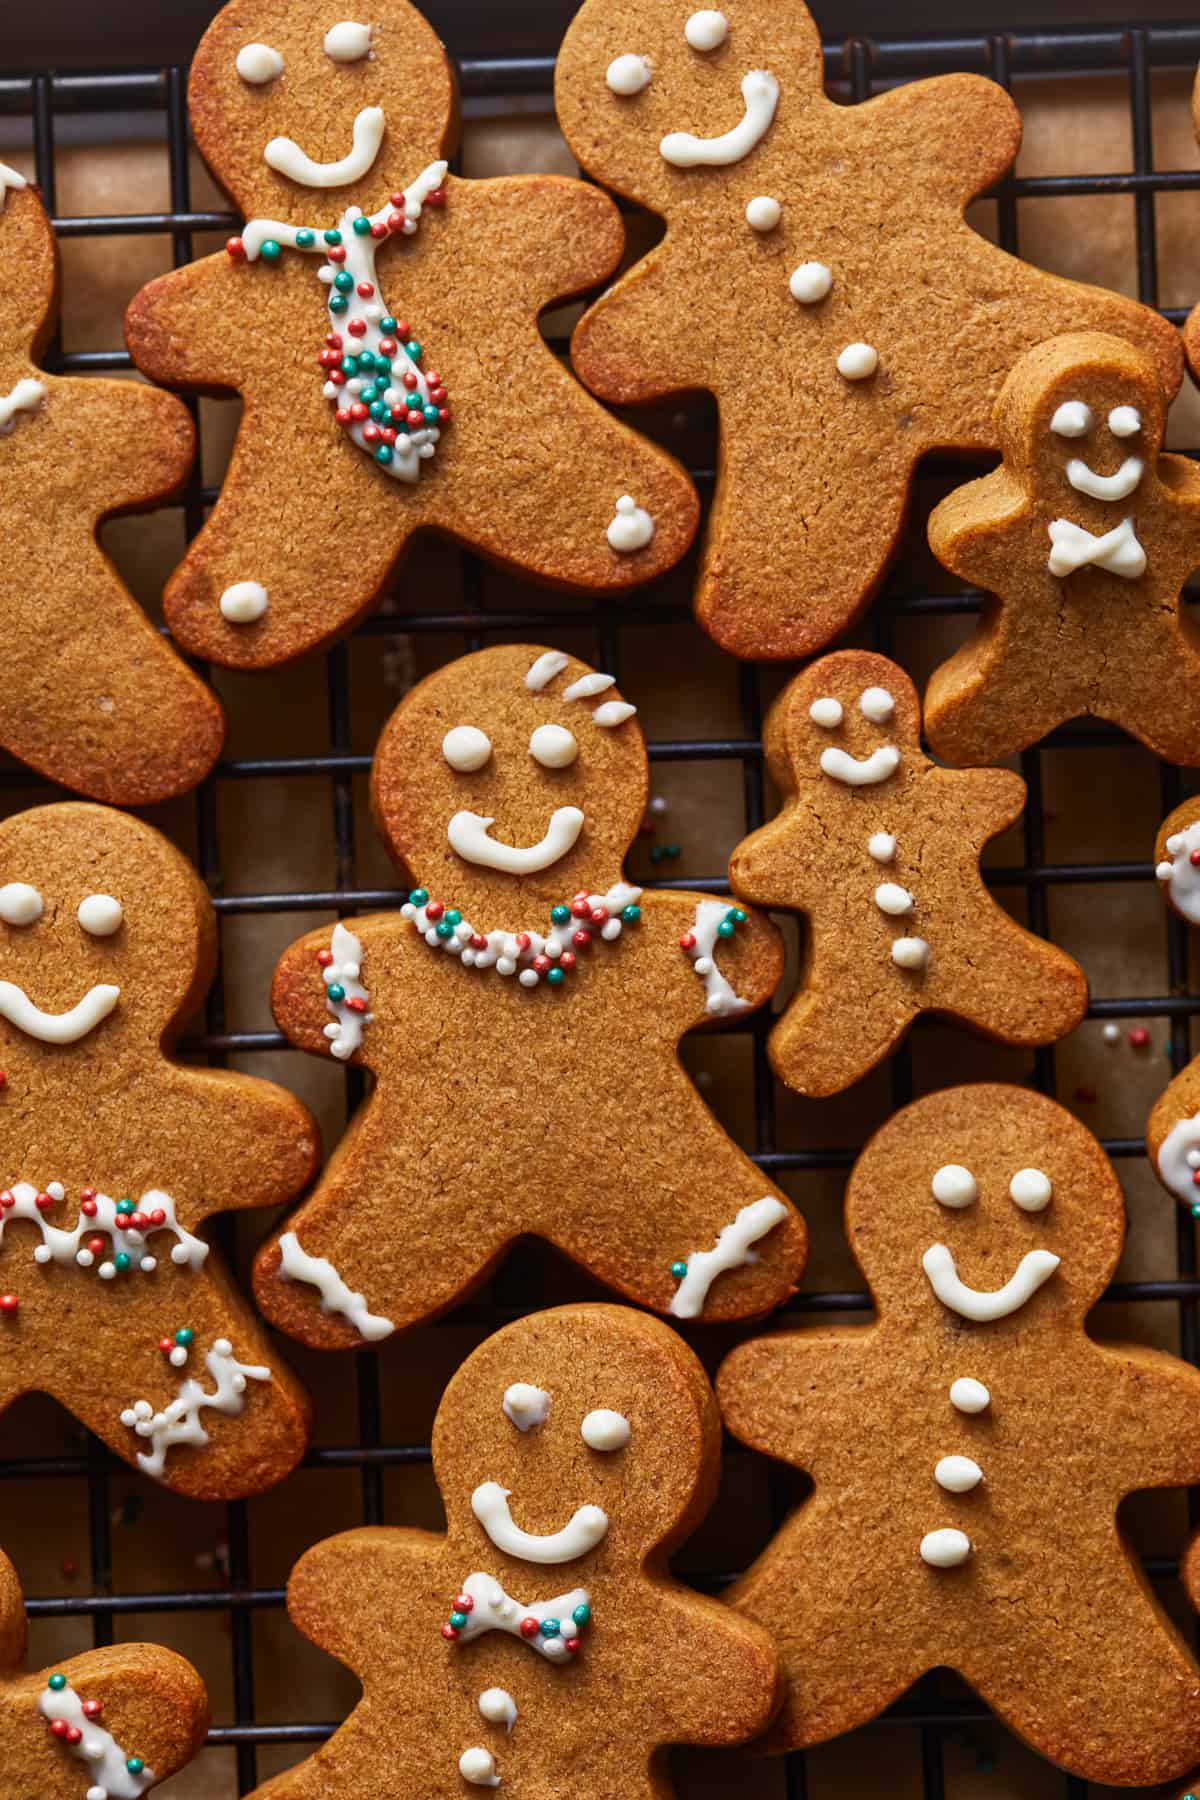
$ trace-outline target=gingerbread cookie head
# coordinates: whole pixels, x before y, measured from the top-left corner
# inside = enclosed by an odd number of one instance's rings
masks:
[[[852,1247],[882,1311],[924,1325],[936,1305],[981,1328],[1021,1313],[1027,1324],[1055,1332],[1080,1321],[1102,1293],[1116,1266],[1124,1239],[1125,1221],[1121,1187],[1103,1151],[1088,1131],[1055,1103],[1038,1094],[999,1085],[961,1087],[911,1105],[881,1128],[866,1146],[852,1174],[846,1196],[846,1224]]]
[[[457,111],[454,81],[443,47],[421,14],[404,0],[378,0],[359,20],[336,19],[330,9],[306,0],[234,0],[215,17],[195,51],[189,86],[189,110],[198,148],[246,215],[306,225],[316,191],[330,196],[330,218],[356,202],[371,214],[441,152]]]
[[[590,1587],[596,1579],[625,1579],[639,1569],[649,1551],[673,1543],[713,1500],[720,1429],[715,1403],[695,1357],[659,1325],[617,1307],[597,1305],[564,1308],[518,1321],[487,1340],[452,1379],[439,1409],[433,1436],[433,1459],[446,1504],[450,1539],[470,1541],[482,1567],[497,1553],[515,1563],[571,1564],[573,1583]]]
[[[453,893],[456,906],[486,929],[524,904],[582,891],[604,893],[619,876],[622,860],[644,814],[649,783],[645,745],[631,705],[622,699],[612,678],[561,652],[507,644],[464,657],[423,680],[400,704],[382,735],[373,768],[372,798],[379,827],[394,855],[415,882],[432,893]]]

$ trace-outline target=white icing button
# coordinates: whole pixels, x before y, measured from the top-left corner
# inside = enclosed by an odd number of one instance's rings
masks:
[[[442,753],[449,766],[459,772],[475,772],[486,764],[492,753],[492,744],[484,732],[472,726],[456,726],[446,733],[442,743]]]
[[[651,65],[646,57],[633,53],[627,53],[619,56],[610,63],[606,72],[606,83],[613,93],[628,97],[641,92],[649,84],[652,74]]]
[[[655,528],[653,517],[645,508],[640,507],[632,496],[624,495],[616,501],[614,517],[606,528],[606,534],[610,547],[619,553],[630,553],[645,547],[653,539]]]
[[[342,21],[331,27],[324,37],[323,46],[326,55],[333,61],[349,63],[360,60],[368,55],[371,49],[372,27],[368,24],[351,21]]]
[[[241,79],[251,85],[261,85],[278,77],[282,72],[285,60],[278,51],[262,43],[250,43],[240,48],[235,61],[236,70]]]
[[[466,1781],[478,1785],[498,1786],[501,1782],[495,1772],[495,1762],[491,1752],[485,1748],[476,1746],[465,1750],[460,1757],[458,1765],[459,1771]]]
[[[971,1554],[971,1543],[964,1533],[952,1528],[941,1528],[926,1534],[920,1543],[920,1555],[928,1565],[938,1568],[950,1568],[964,1563]]]
[[[554,724],[546,724],[536,728],[531,735],[529,746],[530,753],[537,762],[547,768],[559,769],[570,766],[578,757],[578,744],[573,734],[565,728]]]
[[[860,697],[860,709],[865,717],[875,723],[886,723],[892,716],[895,709],[895,698],[884,688],[875,686],[865,690]]]
[[[832,729],[841,724],[843,717],[843,709],[841,703],[832,697],[820,697],[811,704],[809,714],[814,723],[826,729]]]
[[[875,903],[880,910],[889,916],[898,917],[912,911],[915,905],[914,896],[899,884],[888,882],[877,887],[874,894]]]
[[[1121,438],[1133,435],[1142,427],[1141,415],[1137,409],[1123,404],[1111,410],[1108,416],[1108,426],[1113,435]]]
[[[978,1195],[978,1184],[971,1172],[963,1166],[950,1164],[940,1167],[932,1177],[931,1190],[934,1197],[941,1205],[956,1209],[964,1208],[974,1202]]]
[[[9,925],[23,926],[35,923],[43,914],[43,900],[37,889],[27,883],[13,882],[0,887],[0,919]]]
[[[589,1448],[601,1452],[612,1452],[628,1446],[631,1436],[631,1429],[628,1419],[621,1414],[610,1409],[596,1409],[584,1417],[580,1428],[582,1437]]]
[[[709,8],[692,14],[685,24],[684,35],[689,46],[699,52],[709,52],[717,48],[726,40],[729,30],[728,21],[721,12]]]
[[[745,213],[747,222],[755,231],[768,232],[773,230],[779,225],[782,209],[780,203],[771,196],[756,196],[748,202]]]
[[[929,947],[925,940],[918,937],[904,937],[896,940],[892,946],[892,960],[899,967],[909,970],[917,970],[925,967],[929,959]]]
[[[838,372],[848,381],[857,381],[869,378],[877,371],[879,359],[876,350],[871,346],[862,342],[855,342],[845,347],[838,356],[836,364]]]
[[[510,1732],[517,1716],[517,1707],[512,1695],[504,1688],[494,1687],[485,1690],[479,1695],[477,1703],[481,1716],[492,1724],[504,1724]]]
[[[894,835],[884,832],[877,832],[872,835],[868,842],[868,852],[873,859],[881,863],[890,863],[895,856],[897,841]]]
[[[254,622],[261,618],[268,609],[268,590],[255,581],[242,581],[232,585],[223,592],[219,601],[219,608],[225,619],[232,623],[243,624]]]
[[[789,281],[789,289],[794,299],[805,305],[813,304],[825,298],[831,290],[833,278],[830,269],[821,262],[813,261],[799,265],[793,272]]]
[[[969,1492],[983,1480],[983,1471],[973,1459],[959,1455],[950,1455],[940,1459],[935,1468],[935,1479],[942,1488],[950,1492],[961,1493]]]
[[[1075,438],[1085,435],[1090,429],[1093,422],[1093,416],[1090,409],[1083,402],[1069,401],[1059,405],[1050,422],[1051,433],[1068,438]]]
[[[1016,1205],[1026,1212],[1040,1212],[1048,1206],[1052,1195],[1052,1183],[1042,1170],[1027,1168],[1019,1171],[1014,1175],[1010,1184],[1010,1196]]]
[[[990,1392],[984,1384],[973,1378],[960,1377],[953,1382],[949,1390],[950,1403],[959,1411],[968,1414],[977,1414],[986,1410],[990,1404]]]
[[[112,896],[97,893],[85,897],[79,906],[77,916],[80,926],[91,935],[101,937],[112,936],[123,923],[123,909],[121,903]]]
[[[550,1411],[551,1397],[549,1393],[529,1383],[519,1382],[511,1385],[505,1392],[502,1401],[502,1411],[518,1429],[524,1432],[536,1425],[543,1423]]]

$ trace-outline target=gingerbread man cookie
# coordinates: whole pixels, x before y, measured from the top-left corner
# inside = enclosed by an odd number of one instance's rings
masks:
[[[135,1800],[191,1760],[204,1742],[209,1717],[206,1690],[194,1669],[181,1657],[159,1646],[127,1643],[92,1650],[37,1674],[22,1674],[27,1634],[21,1589],[11,1563],[0,1551],[0,1772],[5,1800]]]
[[[0,1381],[0,1411],[29,1391],[48,1392],[126,1461],[176,1491],[200,1498],[230,1498],[267,1487],[296,1466],[307,1440],[308,1402],[198,1228],[215,1212],[280,1204],[301,1190],[318,1161],[316,1131],[305,1109],[284,1090],[249,1076],[178,1064],[165,1054],[211,982],[216,960],[215,920],[207,894],[186,861],[158,832],[131,817],[80,802],[22,812],[0,824]]]
[[[954,763],[982,762],[1009,755],[1074,717],[1090,715],[1113,721],[1167,761],[1200,765],[1200,635],[1182,605],[1181,589],[1200,558],[1200,471],[1188,458],[1160,454],[1167,401],[1156,365],[1129,343],[1095,333],[1056,338],[1031,350],[1010,373],[996,406],[996,423],[1004,462],[995,472],[950,494],[929,520],[929,544],[947,569],[993,594],[978,631],[932,676],[926,695],[926,727],[932,749]]]
[[[739,1611],[769,1621],[783,1660],[789,1696],[769,1744],[777,1751],[821,1741],[874,1717],[922,1673],[940,1664],[958,1670],[1011,1728],[1047,1757],[1088,1780],[1145,1786],[1181,1774],[1200,1754],[1200,1670],[1163,1616],[1117,1529],[1117,1505],[1133,1489],[1180,1486],[1200,1479],[1200,1372],[1159,1350],[1092,1341],[1083,1323],[1116,1267],[1125,1235],[1121,1187],[1095,1139],[1059,1105],[1035,1093],[998,1084],[939,1091],[902,1110],[873,1136],[846,1189],[846,1231],[879,1309],[873,1326],[780,1333],[735,1349],[719,1370],[718,1395],[726,1425],[748,1445],[811,1472],[816,1489],[730,1594]]]
[[[780,938],[768,921],[707,895],[643,891],[622,878],[622,860],[646,808],[647,762],[641,731],[611,677],[559,652],[509,644],[465,657],[430,676],[404,698],[383,732],[371,788],[378,826],[412,887],[402,910],[308,933],[282,957],[272,999],[279,1026],[299,1047],[370,1066],[377,1082],[310,1198],[256,1262],[255,1293],[267,1317],[313,1346],[347,1347],[432,1317],[479,1285],[518,1236],[536,1233],[631,1299],[680,1318],[733,1319],[764,1314],[791,1294],[805,1258],[802,1220],[722,1131],[679,1065],[676,1045],[686,1031],[765,1003],[783,971]]]
[[[1179,338],[1165,320],[1125,298],[1048,275],[1007,255],[964,223],[963,207],[1007,170],[1020,144],[1020,117],[1004,90],[975,75],[957,74],[904,86],[852,107],[825,98],[819,33],[801,0],[732,0],[725,12],[690,13],[690,0],[585,0],[568,29],[558,61],[556,93],[560,125],[581,164],[605,184],[663,217],[666,238],[587,313],[573,336],[575,371],[602,398],[627,403],[700,388],[714,394],[721,414],[720,471],[697,594],[699,620],[722,647],[742,657],[797,657],[822,648],[861,612],[879,584],[901,528],[914,467],[930,449],[987,450],[997,445],[990,411],[1004,373],[1029,346],[1060,330],[1089,327],[1120,332],[1146,347],[1172,393],[1182,377]]]
[[[1172,910],[1190,924],[1200,924],[1200,797],[1192,796],[1173,809],[1160,826],[1155,845],[1155,873],[1165,899]]]
[[[39,197],[15,171],[0,171],[0,252],[19,278],[8,281],[0,308],[0,588],[6,620],[0,693],[0,745],[53,780],[99,799],[141,805],[184,792],[201,780],[218,758],[225,728],[217,697],[174,654],[133,598],[95,539],[103,518],[164,499],[182,483],[192,457],[193,433],[187,410],[175,399],[134,382],[56,377],[37,366],[57,313],[58,261],[54,236]]]
[[[920,1011],[948,1013],[1011,1045],[1054,1042],[1081,1021],[1089,999],[1085,976],[1069,956],[1020,927],[989,895],[978,868],[982,845],[1021,816],[1026,786],[1007,770],[952,771],[936,765],[921,751],[919,702],[907,674],[883,657],[852,649],[813,663],[785,689],[768,715],[764,738],[770,772],[785,798],[782,813],[736,848],[729,867],[737,895],[767,906],[803,910],[808,922],[803,984],[768,1040],[771,1061],[780,1078],[801,1093],[826,1096],[852,1084],[891,1052]]]
[[[311,1759],[256,1790],[257,1800],[427,1800],[494,1786],[532,1800],[671,1795],[663,1751],[668,1744],[727,1745],[744,1741],[766,1726],[777,1704],[776,1660],[768,1632],[672,1580],[666,1558],[707,1512],[718,1481],[720,1424],[710,1387],[695,1356],[669,1327],[623,1308],[591,1304],[533,1314],[493,1335],[471,1355],[446,1388],[433,1430],[433,1462],[448,1516],[446,1535],[382,1527],[352,1531],[318,1544],[300,1560],[289,1583],[288,1609],[299,1630],[350,1667],[363,1683],[364,1697],[347,1722]]]
[[[166,610],[177,637],[193,652],[229,665],[269,667],[339,635],[370,609],[413,533],[431,525],[516,572],[579,591],[624,589],[670,568],[689,546],[699,514],[695,493],[677,462],[605,414],[551,354],[537,327],[548,304],[606,280],[621,257],[624,230],[612,201],[585,184],[549,175],[468,181],[448,175],[444,158],[457,121],[453,74],[440,41],[407,0],[380,0],[363,21],[334,24],[318,0],[231,0],[206,31],[193,60],[188,98],[197,145],[248,221],[224,252],[159,279],[135,298],[126,320],[129,344],[142,369],[170,385],[238,390],[245,412],[218,505],[166,589]]]

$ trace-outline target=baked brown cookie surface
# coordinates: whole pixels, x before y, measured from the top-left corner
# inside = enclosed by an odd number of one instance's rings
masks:
[[[729,1595],[734,1606],[769,1624],[781,1652],[788,1698],[768,1743],[777,1751],[821,1741],[875,1716],[925,1671],[941,1664],[959,1672],[1011,1728],[1043,1755],[1089,1781],[1146,1786],[1178,1775],[1200,1755],[1200,1669],[1163,1615],[1117,1525],[1118,1503],[1134,1489],[1181,1486],[1200,1477],[1200,1373],[1184,1362],[1145,1347],[1092,1341],[1083,1321],[1115,1270],[1126,1232],[1120,1186],[1097,1141],[1061,1106],[1029,1090],[985,1084],[934,1093],[899,1112],[873,1136],[855,1166],[846,1193],[846,1231],[878,1308],[874,1325],[782,1332],[739,1347],[723,1362],[716,1385],[725,1424],[749,1446],[809,1471],[816,1488]]]
[[[703,894],[641,890],[623,879],[622,862],[646,809],[647,763],[641,730],[611,678],[557,651],[510,644],[465,657],[432,674],[404,698],[381,736],[371,781],[376,823],[411,887],[401,914],[380,914],[307,934],[282,957],[272,999],[279,1026],[299,1047],[370,1067],[376,1082],[306,1203],[258,1256],[254,1286],[261,1309],[283,1329],[316,1346],[347,1347],[429,1318],[472,1291],[521,1234],[540,1235],[620,1293],[679,1318],[734,1319],[764,1314],[790,1296],[804,1262],[802,1219],[723,1131],[680,1066],[676,1046],[687,1030],[743,1014],[767,1001],[782,974],[782,941],[762,916]]]
[[[33,187],[11,188],[0,178],[0,254],[19,277],[6,283],[0,301],[0,595],[6,620],[0,666],[0,745],[46,776],[94,798],[126,804],[148,804],[189,790],[210,770],[221,749],[225,720],[215,695],[172,651],[125,586],[96,539],[98,523],[117,512],[155,504],[180,487],[191,460],[194,437],[188,412],[175,398],[134,382],[52,375],[37,365],[57,318],[59,271],[54,232]]]
[[[156,1645],[123,1643],[77,1655],[36,1674],[22,1673],[27,1634],[22,1594],[13,1566],[0,1551],[0,1770],[5,1800],[134,1800],[190,1761],[203,1744],[209,1716],[206,1689],[194,1669],[182,1657]]]
[[[126,1461],[180,1493],[213,1500],[259,1491],[291,1471],[306,1448],[308,1402],[199,1228],[216,1212],[280,1204],[301,1190],[318,1160],[316,1129],[302,1105],[282,1089],[250,1076],[176,1063],[168,1052],[215,974],[215,921],[207,893],[182,855],[145,823],[108,809],[72,802],[22,813],[0,824],[0,1408],[32,1390],[50,1394]]]
[[[1182,586],[1200,559],[1200,470],[1186,457],[1161,454],[1167,397],[1155,363],[1127,341],[1083,332],[1054,339],[1031,350],[1009,374],[996,406],[996,426],[1004,461],[993,473],[953,492],[932,512],[929,543],[948,570],[991,593],[980,628],[931,678],[925,700],[927,735],[936,753],[957,764],[994,760],[1030,745],[1058,725],[1087,713],[1114,722],[1167,761],[1200,764],[1200,633],[1182,602]]]
[[[531,1799],[671,1795],[663,1751],[668,1744],[727,1745],[747,1740],[767,1724],[777,1704],[776,1658],[767,1632],[672,1579],[666,1558],[708,1511],[718,1480],[720,1422],[710,1388],[697,1358],[667,1326],[632,1310],[596,1304],[537,1313],[501,1330],[475,1350],[446,1387],[433,1430],[433,1466],[446,1506],[447,1534],[373,1527],[336,1536],[308,1550],[291,1575],[287,1607],[296,1626],[360,1677],[364,1696],[348,1720],[312,1758],[255,1790],[258,1800],[433,1800],[495,1785]]]
[[[1145,348],[1172,394],[1183,373],[1178,336],[1158,315],[1120,296],[1048,275],[1007,255],[964,223],[963,207],[1007,170],[1021,141],[1019,114],[1001,87],[964,73],[898,87],[857,106],[836,104],[824,95],[820,37],[802,0],[735,0],[718,15],[669,0],[585,0],[568,29],[557,64],[556,99],[560,125],[583,167],[618,193],[646,205],[666,221],[666,237],[585,314],[572,339],[574,368],[597,395],[623,404],[701,388],[714,394],[721,414],[720,468],[696,599],[699,620],[722,647],[742,657],[796,657],[821,649],[861,612],[878,586],[900,530],[915,464],[930,449],[994,450],[993,402],[1006,372],[1027,348],[1059,331],[1088,328],[1122,333]]]
[[[802,984],[768,1040],[772,1066],[787,1085],[812,1096],[836,1093],[861,1077],[895,1047],[919,1012],[932,1011],[955,1017],[1010,1045],[1054,1042],[1080,1023],[1089,1001],[1086,978],[1070,956],[1020,927],[985,889],[978,862],[984,844],[1021,816],[1026,784],[1007,769],[952,771],[933,763],[920,748],[920,706],[909,676],[884,657],[851,649],[814,662],[785,689],[767,716],[764,740],[769,769],[785,800],[780,814],[737,846],[729,866],[735,893],[765,906],[803,910],[807,923]]]
[[[457,101],[450,64],[434,32],[407,0],[380,0],[368,26],[332,20],[317,0],[231,0],[204,34],[192,65],[188,98],[197,145],[248,221],[226,252],[160,278],[137,295],[126,318],[129,347],[142,369],[172,386],[237,390],[244,401],[241,428],[217,506],[165,591],[171,628],[190,651],[231,666],[270,667],[341,634],[370,609],[413,533],[431,526],[519,573],[571,590],[622,591],[671,567],[690,545],[699,509],[690,481],[675,460],[605,413],[550,352],[537,327],[546,306],[606,280],[622,255],[624,233],[616,206],[592,187],[550,174],[471,181],[446,174],[445,154],[456,133]]]

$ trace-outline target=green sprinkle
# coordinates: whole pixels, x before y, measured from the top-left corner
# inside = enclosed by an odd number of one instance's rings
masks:
[[[416,339],[408,341],[405,347],[406,352],[413,361],[419,361],[422,354],[423,347]]]
[[[436,935],[441,939],[445,940],[451,937],[454,931],[454,925],[445,917],[435,925]],[[388,449],[390,458],[390,450],[388,446],[381,446],[381,448]]]
[[[369,405],[369,417],[377,423],[389,418],[389,410],[383,401],[374,398]],[[361,397],[366,400],[366,393]]]
[[[174,1340],[176,1344],[184,1347],[189,1346],[194,1342],[194,1332],[191,1328],[185,1327],[177,1330],[174,1335]]]
[[[568,906],[560,903],[551,909],[551,921],[556,924],[567,924],[570,920],[571,914]]]
[[[572,1617],[575,1624],[581,1628],[589,1624],[591,1617],[590,1606],[586,1603],[582,1603],[573,1608]]]
[[[328,303],[328,309],[332,314],[341,315],[347,311],[349,303],[347,299],[342,295],[336,293],[330,296]]]
[[[114,1264],[117,1270],[123,1272],[127,1271],[131,1265],[131,1259],[127,1252],[118,1252],[114,1258]]]
[[[339,983],[333,983],[328,986],[327,991],[327,998],[336,1005],[345,999],[345,989],[343,985]]]
[[[446,923],[452,927],[458,926],[462,921],[462,914],[460,910],[453,908],[447,910],[444,916]]]
[[[409,903],[417,907],[424,906],[428,899],[428,891],[423,888],[419,888],[411,890],[408,897]]]
[[[546,980],[550,985],[557,986],[563,983],[565,973],[562,968],[556,966],[547,971]]]
[[[300,228],[296,234],[296,244],[297,248],[305,250],[311,249],[315,243],[315,234],[310,228]]]
[[[1193,1204],[1190,1209],[1192,1218],[1200,1221],[1200,1202]],[[1186,1795],[1183,1800],[1187,1800]]]
[[[330,246],[336,246],[342,244],[342,235],[338,229],[329,229],[323,232],[323,238],[325,243]]]
[[[354,285],[353,276],[347,271],[343,269],[335,275],[333,285],[339,293],[346,294],[350,292]]]
[[[461,1630],[468,1622],[468,1615],[459,1611],[452,1611],[449,1617],[449,1624],[457,1630]]]
[[[383,318],[380,322],[381,334],[391,336],[397,331],[397,322],[395,318],[389,315]]]
[[[670,1266],[670,1273],[677,1280],[681,1281],[687,1276],[687,1263],[681,1260],[673,1262]]]
[[[393,460],[394,452],[391,446],[387,444],[380,444],[375,452],[375,459],[381,466],[388,466]]]
[[[639,922],[641,917],[640,906],[630,903],[622,909],[621,918],[624,923],[631,924]]]
[[[737,926],[746,922],[747,915],[744,910],[735,907],[730,909],[725,916],[729,920]]]
[[[728,939],[734,935],[735,924],[728,918],[721,921],[717,928],[717,935],[724,939]]]
[[[48,1679],[48,1685],[50,1689],[56,1692],[60,1692],[65,1688],[67,1684],[65,1675],[58,1673],[53,1673]]]
[[[267,239],[262,242],[260,254],[263,260],[269,263],[277,262],[281,256],[281,246],[276,240]]]
[[[539,1632],[544,1638],[551,1639],[556,1638],[560,1635],[561,1627],[559,1620],[552,1618],[546,1618],[539,1623]]]
[[[135,1756],[131,1756],[126,1759],[126,1767],[129,1772],[134,1775],[140,1775],[144,1770],[145,1766],[144,1761],[141,1757]]]
[[[353,230],[356,235],[361,236],[370,235],[371,223],[369,218],[365,216],[360,216],[353,221]]]

